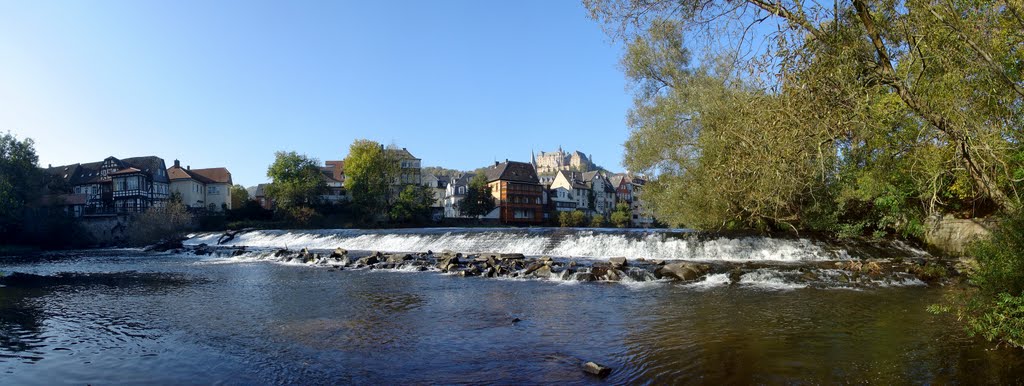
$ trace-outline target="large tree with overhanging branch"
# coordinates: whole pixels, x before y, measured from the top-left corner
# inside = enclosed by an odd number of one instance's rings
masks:
[[[658,177],[645,187],[645,197],[663,221],[702,228],[751,227],[766,229],[806,228],[858,232],[870,230],[920,235],[924,216],[945,213],[980,215],[1019,208],[1024,168],[1024,152],[1021,147],[1024,92],[1024,9],[1020,0],[848,1],[750,0],[744,1],[584,0],[593,17],[627,45],[622,65],[635,90],[635,103],[626,120],[632,131],[626,145],[626,166]]]

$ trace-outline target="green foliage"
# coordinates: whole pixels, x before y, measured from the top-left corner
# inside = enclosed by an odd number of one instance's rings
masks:
[[[30,139],[19,140],[9,132],[0,136],[0,241],[6,241],[6,236],[13,235],[23,221],[26,205],[41,195],[40,184],[43,175],[37,166],[38,160],[34,147],[34,142]]]
[[[626,228],[630,226],[632,213],[630,209],[629,204],[625,203],[618,203],[615,209],[612,213],[610,217],[611,224],[619,228]]]
[[[580,227],[584,226],[587,222],[587,216],[583,211],[577,210],[576,211],[566,212],[559,212],[559,223],[561,227]]]
[[[469,182],[466,195],[462,201],[457,204],[461,213],[466,216],[478,217],[486,215],[494,209],[496,204],[490,188],[487,183],[487,179],[484,173],[477,173]]]
[[[600,228],[604,226],[605,222],[603,217],[599,215],[595,215],[591,217],[590,221],[589,226],[595,228]]]
[[[590,12],[628,45],[621,63],[634,88],[635,103],[626,120],[631,130],[626,146],[626,167],[655,177],[645,187],[645,199],[658,218],[671,224],[698,228],[809,229],[852,235],[922,237],[926,216],[945,213],[976,217],[1018,207],[1024,186],[1024,156],[1020,132],[1024,124],[1024,76],[1022,72],[1024,31],[1012,5],[956,0],[944,3],[841,1],[824,9],[806,1],[782,2],[770,13],[753,2],[706,1],[702,2],[603,0],[585,0]],[[752,55],[734,56],[735,49],[709,40],[699,65],[691,65],[688,41],[701,40],[707,34],[746,34],[754,20],[774,20],[781,28],[769,36],[763,50]]]
[[[345,188],[351,195],[354,203],[364,210],[367,215],[372,217],[382,213],[388,213],[392,200],[391,185],[397,182],[400,171],[400,165],[391,152],[387,152],[379,143],[368,140],[356,140],[350,146],[349,153],[345,160]]]
[[[419,185],[406,185],[393,206],[390,211],[391,220],[400,223],[415,223],[420,224],[424,223],[430,219],[431,211],[431,206],[435,201],[433,189],[430,187]]]
[[[440,167],[434,166],[429,166],[421,168],[421,174],[426,175],[445,176],[454,179],[463,173],[462,171]]]
[[[1018,296],[1013,296],[1006,293],[1000,293],[984,313],[967,321],[969,331],[974,334],[978,334],[990,341],[1000,340],[1016,347],[1024,348],[1024,295]]]
[[[997,230],[993,232],[989,239],[978,242],[971,246],[967,254],[977,259],[978,266],[970,276],[970,280],[981,292],[982,296],[991,297],[1001,293],[1008,293],[1015,296],[1024,294],[1024,212],[1018,212],[1005,218]]]
[[[273,182],[266,187],[266,195],[275,201],[279,207],[288,210],[298,207],[307,207],[317,204],[326,187],[325,182],[321,173],[318,160],[292,152],[281,152],[275,153],[275,162],[268,167],[267,176],[271,178]]]
[[[978,241],[969,248],[968,254],[977,258],[977,265],[968,275],[970,288],[964,291],[954,292],[944,305],[930,306],[931,311],[938,313],[942,312],[955,313],[959,319],[965,322],[967,331],[971,334],[980,335],[991,341],[998,340],[1019,347],[1024,347],[1024,212],[1017,212],[1008,216],[1004,220],[988,239]]]
[[[245,203],[249,201],[249,195],[247,190],[243,186],[239,185],[233,185],[230,189],[230,196],[231,208],[234,209],[243,207]]]

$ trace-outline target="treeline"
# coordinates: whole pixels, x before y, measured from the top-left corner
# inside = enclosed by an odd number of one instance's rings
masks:
[[[357,140],[352,143],[345,159],[345,199],[331,202],[324,199],[329,190],[321,171],[319,160],[293,151],[276,153],[274,162],[268,168],[267,175],[273,182],[267,186],[265,195],[275,203],[270,220],[266,219],[267,213],[252,209],[234,220],[239,222],[228,225],[234,229],[248,224],[266,226],[269,220],[278,226],[313,228],[336,227],[420,226],[433,223],[431,208],[437,199],[432,188],[421,184],[401,182],[401,160],[396,153],[373,141]],[[486,214],[494,204],[484,182],[483,188],[475,179],[471,191],[473,197],[463,210],[479,215]],[[245,215],[263,216],[263,219],[249,219]],[[448,173],[456,173],[449,170],[442,170]]]
[[[657,217],[669,223],[703,229],[741,228],[768,231],[820,231],[846,236],[921,238],[928,216],[1004,217],[994,236],[970,249],[979,266],[968,275],[968,287],[935,310],[957,313],[970,332],[1024,347],[1024,214],[1020,211],[1024,178],[1024,4],[1019,0],[973,1],[895,1],[842,0],[823,4],[811,1],[674,1],[584,0],[592,15],[627,46],[622,64],[635,92],[635,104],[627,116],[631,132],[626,145],[626,167],[655,176],[645,187],[645,198]]]
[[[63,189],[63,180],[53,178],[38,167],[38,157],[35,150],[33,140],[28,138],[20,140],[8,131],[0,136],[0,247],[26,246],[52,248],[81,247],[91,245],[93,241],[74,219],[62,212],[48,210],[43,204],[49,191]]]

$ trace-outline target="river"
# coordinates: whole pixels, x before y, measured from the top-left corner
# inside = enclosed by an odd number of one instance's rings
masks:
[[[840,383],[1018,383],[1024,373],[1024,354],[965,336],[951,317],[927,314],[925,306],[940,301],[947,288],[908,281],[855,287],[807,286],[763,274],[735,284],[710,279],[688,284],[666,281],[587,283],[554,280],[463,278],[432,271],[352,270],[269,261],[251,257],[202,256],[180,253],[150,253],[129,249],[108,249],[0,258],[0,362],[3,384],[382,384],[442,383],[446,384],[601,383],[659,384]],[[847,256],[806,240],[684,241],[669,237],[611,232],[559,234],[543,233],[528,243],[529,231],[266,232],[243,235],[229,244],[274,247],[285,237],[292,247],[324,248],[360,238],[378,240],[376,250],[418,250],[438,239],[462,238],[466,252],[478,245],[493,251],[501,235],[523,248],[557,249],[564,242],[580,244],[580,237],[606,237],[604,249],[617,244],[659,255],[666,247],[690,257],[694,248],[710,251],[709,242],[727,246],[712,252],[744,254],[735,260],[775,256],[814,259]],[[608,378],[596,378],[579,370],[589,360],[614,368]],[[598,247],[578,246],[574,255],[601,258]],[[191,243],[209,241],[210,235],[197,235]],[[793,260],[778,259],[779,267],[794,264]],[[384,245],[383,238],[400,244]]]

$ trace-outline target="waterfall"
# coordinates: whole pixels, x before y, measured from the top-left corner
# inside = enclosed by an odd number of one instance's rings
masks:
[[[600,259],[621,256],[633,259],[751,261],[803,262],[810,261],[842,260],[854,257],[849,250],[821,241],[802,238],[777,238],[753,236],[732,237],[708,235],[686,230],[631,230],[607,229],[539,228],[422,228],[417,229],[363,230],[264,230],[241,233],[223,246],[246,246],[252,248],[328,249],[341,248],[356,251],[413,252],[452,250],[465,253],[483,253],[487,252],[520,253],[529,256],[547,255],[556,257]],[[214,233],[192,234],[186,245],[216,245],[220,234]],[[893,246],[907,256],[920,256],[926,253],[895,242]]]

